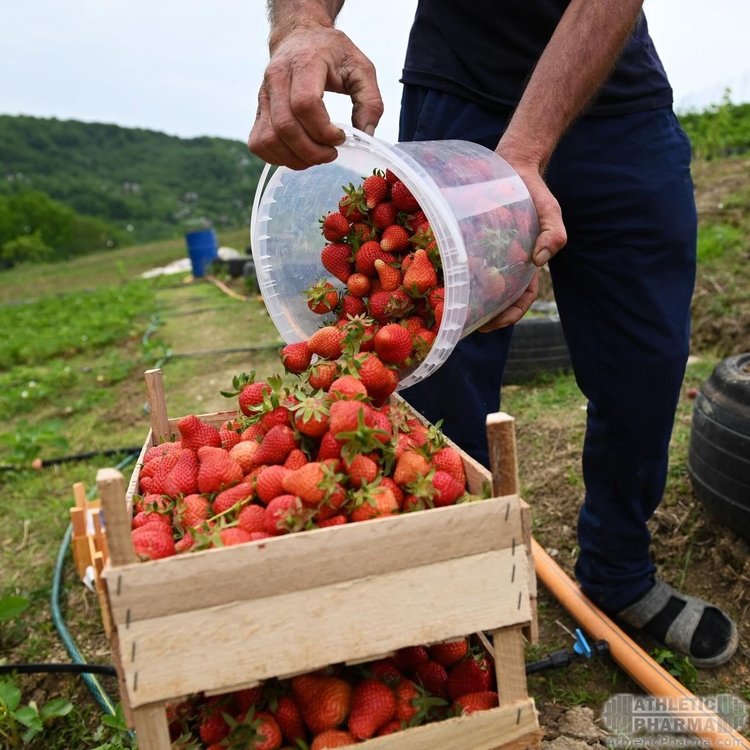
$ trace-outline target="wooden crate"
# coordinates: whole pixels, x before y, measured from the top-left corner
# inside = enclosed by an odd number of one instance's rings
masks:
[[[111,639],[126,716],[138,735],[140,750],[166,750],[170,747],[164,703],[198,692],[213,694],[228,692],[273,677],[285,677],[342,662],[352,663],[375,659],[406,646],[437,642],[479,632],[491,634],[501,707],[467,716],[434,723],[356,745],[367,750],[452,748],[467,750],[537,746],[540,733],[535,709],[526,687],[523,630],[532,624],[529,509],[518,496],[516,472],[498,480],[464,453],[469,490],[516,485],[516,491],[481,501],[277,537],[236,546],[206,550],[148,562],[137,562],[130,537],[130,508],[145,450],[176,434],[176,421],[166,417],[160,373],[146,373],[152,425],[128,488],[120,472],[104,468],[96,476],[106,519],[110,556],[105,572],[108,611],[114,625]],[[487,428],[493,440],[513,438],[513,421],[506,415],[493,415]],[[182,639],[201,632],[201,650],[185,653]],[[492,453],[498,467],[515,455],[515,444]],[[218,425],[235,412],[200,415],[203,420]]]

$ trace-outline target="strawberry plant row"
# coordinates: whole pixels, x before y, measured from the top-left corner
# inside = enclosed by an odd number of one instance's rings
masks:
[[[440,642],[473,633],[489,632],[493,646],[500,707],[417,727],[356,744],[371,750],[449,747],[477,750],[536,745],[539,724],[526,688],[522,631],[533,623],[534,574],[529,565],[530,536],[527,507],[518,495],[516,482],[500,483],[483,467],[462,453],[469,491],[478,495],[505,486],[509,493],[472,502],[378,518],[367,522],[322,528],[142,562],[137,560],[131,535],[132,505],[144,456],[152,446],[178,436],[177,419],[168,419],[159,371],[147,375],[152,426],[129,484],[113,469],[102,470],[96,477],[106,519],[110,557],[105,572],[108,612],[113,624],[111,638],[125,713],[136,730],[141,750],[167,750],[170,741],[164,703],[197,693],[218,694],[250,686],[268,679],[310,672],[330,665],[373,660],[405,647]],[[201,420],[218,426],[234,416],[234,412],[200,415]],[[515,446],[510,444],[500,451],[504,461],[515,458]]]

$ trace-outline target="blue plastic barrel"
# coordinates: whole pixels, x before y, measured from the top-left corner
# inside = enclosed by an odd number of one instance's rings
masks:
[[[204,276],[207,268],[213,260],[218,257],[218,248],[216,234],[213,229],[206,229],[189,232],[185,235],[187,244],[188,252],[192,268],[192,273],[194,277],[200,277]]]

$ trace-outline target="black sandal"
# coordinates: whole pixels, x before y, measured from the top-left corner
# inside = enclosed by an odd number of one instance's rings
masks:
[[[676,652],[688,656],[697,667],[708,668],[719,666],[729,660],[738,647],[738,634],[736,624],[727,614],[717,607],[699,598],[680,593],[663,581],[657,580],[654,585],[644,596],[615,615],[615,619],[646,633]]]

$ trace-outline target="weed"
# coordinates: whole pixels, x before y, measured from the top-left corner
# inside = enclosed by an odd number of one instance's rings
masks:
[[[28,743],[36,736],[52,725],[59,719],[68,715],[73,709],[73,703],[63,698],[55,698],[40,706],[32,700],[23,705],[21,691],[12,679],[6,678],[0,680],[0,735],[6,743],[7,748],[18,748]]]
[[[695,691],[698,676],[696,668],[687,656],[683,656],[677,655],[668,649],[656,649],[651,653],[654,660],[690,690]]]

